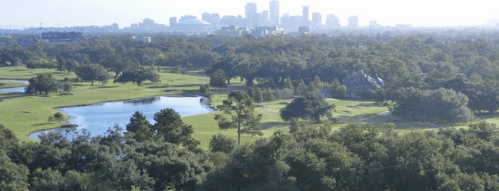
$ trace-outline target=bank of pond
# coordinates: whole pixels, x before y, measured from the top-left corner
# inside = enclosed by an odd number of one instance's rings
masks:
[[[76,126],[78,131],[80,132],[84,129],[93,136],[102,135],[111,127],[118,125],[124,129],[129,122],[132,116],[136,111],[140,111],[147,119],[153,123],[155,123],[153,119],[154,114],[162,109],[169,108],[174,109],[182,117],[187,116],[196,115],[214,112],[215,110],[209,107],[209,98],[199,96],[195,97],[174,97],[156,96],[147,98],[124,101],[106,102],[92,105],[57,108],[57,110],[70,117],[65,126]],[[43,134],[52,132],[57,133],[64,133],[67,128],[59,128],[35,132],[30,134],[29,137],[33,139],[39,140],[39,136]]]

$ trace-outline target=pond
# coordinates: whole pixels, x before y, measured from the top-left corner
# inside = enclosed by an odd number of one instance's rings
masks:
[[[59,111],[70,116],[69,123],[77,125],[78,130],[86,129],[93,136],[102,135],[111,127],[115,126],[116,124],[125,129],[133,114],[137,111],[142,112],[146,119],[152,123],[155,123],[153,119],[154,114],[162,109],[170,108],[175,110],[181,116],[188,116],[209,113],[215,111],[208,106],[209,99],[205,97],[171,97],[157,96],[155,97],[127,101],[107,102],[93,105],[72,107],[58,108]],[[39,140],[38,136],[43,133],[54,132],[59,133],[64,132],[66,128],[57,128],[57,129],[35,132],[29,135],[28,137]]]
[[[0,88],[0,92],[25,92],[25,87],[15,87],[13,88]],[[30,83],[26,80],[14,80],[0,79],[0,81],[8,82],[12,82],[28,84]]]

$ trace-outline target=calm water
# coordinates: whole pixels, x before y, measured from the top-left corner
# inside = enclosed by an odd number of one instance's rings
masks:
[[[17,87],[13,88],[0,88],[0,92],[23,92],[25,91],[25,87]],[[28,84],[30,83],[26,80],[12,80],[0,79],[0,81],[8,82],[12,82]]]
[[[213,112],[215,111],[202,101],[207,99],[203,97],[165,97],[160,96],[148,98],[128,101],[108,102],[94,105],[63,108],[56,109],[63,113],[70,116],[69,122],[78,125],[77,130],[85,129],[88,130],[92,136],[99,135],[103,135],[109,128],[117,124],[125,129],[130,119],[135,112],[138,111],[142,112],[151,123],[154,123],[153,117],[155,113],[160,111],[161,109],[172,108],[182,116],[196,115]],[[42,133],[53,132],[64,132],[64,128],[50,130],[37,132],[30,134],[29,138],[37,139]]]

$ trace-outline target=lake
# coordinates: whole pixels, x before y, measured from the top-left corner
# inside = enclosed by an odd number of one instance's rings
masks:
[[[70,116],[69,123],[77,125],[78,130],[86,129],[90,132],[92,136],[102,135],[107,131],[109,127],[113,127],[117,124],[124,129],[129,122],[133,114],[137,111],[142,112],[146,119],[152,123],[155,123],[153,119],[154,114],[162,109],[170,108],[173,109],[181,115],[179,116],[188,116],[209,113],[214,111],[207,103],[208,98],[202,97],[171,97],[157,96],[155,97],[127,101],[107,102],[93,105],[72,107],[58,108],[59,111]],[[29,137],[38,140],[38,136],[43,133],[54,132],[60,133],[65,131],[66,128],[57,128],[57,129],[35,132],[29,135]]]
[[[13,88],[0,88],[0,92],[25,92],[25,87],[15,87]],[[0,79],[0,81],[8,82],[12,82],[28,84],[30,83],[26,80],[14,80]]]

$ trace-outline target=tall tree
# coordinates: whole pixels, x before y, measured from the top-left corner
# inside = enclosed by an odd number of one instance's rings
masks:
[[[264,135],[260,130],[260,125],[262,116],[261,114],[257,115],[254,114],[254,108],[253,99],[247,94],[241,91],[234,91],[228,94],[228,99],[223,101],[222,105],[217,106],[217,110],[221,111],[224,114],[230,116],[230,121],[224,115],[216,114],[214,119],[218,121],[219,128],[224,130],[231,129],[237,129],[238,139],[238,145],[240,145],[240,138],[241,134]]]
[[[41,94],[42,92],[46,94],[50,92],[58,92],[59,82],[53,77],[52,73],[44,73],[42,74],[38,74],[37,77],[32,78],[28,80],[30,85],[26,88],[26,93],[32,94],[37,92]]]
[[[152,138],[151,126],[149,122],[146,118],[141,112],[137,111],[136,111],[132,117],[130,119],[130,123],[126,125],[126,131],[134,133],[134,138],[138,141],[143,141],[148,140]]]
[[[164,141],[175,144],[181,144],[186,147],[190,150],[196,150],[197,145],[201,143],[193,138],[192,139],[192,134],[194,133],[192,125],[188,125],[183,122],[180,115],[173,109],[168,108],[162,110],[158,112],[154,115],[154,119],[157,123],[152,126],[152,133],[157,137],[155,138],[160,138]]]
[[[58,56],[57,59],[58,64],[57,66],[57,70],[62,72],[63,71],[67,70],[67,63],[66,59],[62,56]]]
[[[291,78],[288,76],[287,77],[284,82],[284,88],[288,88],[289,89],[294,90],[294,89]]]
[[[160,76],[151,69],[150,68],[146,68],[140,67],[142,68],[135,69],[128,71],[124,72],[114,82],[118,82],[122,83],[133,82],[137,83],[138,86],[140,86],[142,82],[148,80],[154,83],[161,81],[160,80]]]
[[[210,83],[209,83],[211,87],[216,87],[220,88],[225,87],[227,86],[226,81],[226,77],[223,70],[219,69],[217,71],[210,75]]]

